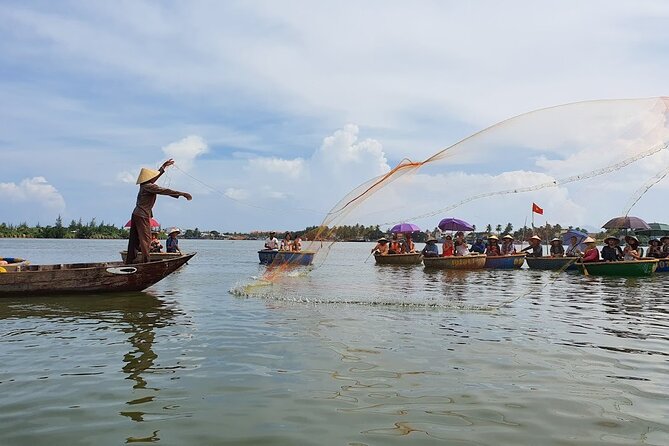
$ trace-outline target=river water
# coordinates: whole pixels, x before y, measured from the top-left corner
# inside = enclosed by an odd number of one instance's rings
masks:
[[[376,266],[367,256],[372,243],[335,244],[324,263],[306,275],[297,270],[270,286],[243,287],[264,272],[255,255],[262,241],[181,241],[182,249],[199,251],[190,264],[143,293],[0,300],[0,445],[110,445],[157,442],[166,445],[637,445],[669,445],[669,274],[642,279],[603,278],[525,270],[509,271],[431,272],[419,267]],[[124,241],[0,239],[0,255],[30,258],[33,264],[115,260]]]

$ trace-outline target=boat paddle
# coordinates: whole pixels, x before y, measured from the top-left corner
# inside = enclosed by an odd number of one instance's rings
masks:
[[[589,276],[589,273],[586,267],[582,257],[579,257],[580,263],[583,269],[583,271],[585,276]]]
[[[364,262],[364,263],[368,263],[367,262],[371,256],[371,255],[375,252],[374,251],[370,252],[370,253]]]

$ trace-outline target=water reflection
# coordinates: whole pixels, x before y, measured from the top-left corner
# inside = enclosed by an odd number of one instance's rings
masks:
[[[82,334],[72,333],[85,326],[92,326],[94,332],[99,330],[105,332],[110,329],[126,334],[132,348],[120,358],[123,364],[121,368],[127,379],[133,382],[132,389],[129,394],[135,397],[125,402],[133,410],[121,411],[120,415],[128,418],[135,422],[143,422],[146,413],[139,407],[155,401],[161,388],[149,385],[148,380],[150,374],[164,371],[156,368],[158,356],[154,349],[156,330],[172,325],[181,313],[173,304],[169,304],[154,295],[143,293],[128,293],[124,294],[33,298],[28,300],[12,299],[3,300],[0,309],[0,320],[25,320],[31,324],[9,332],[6,336],[47,336],[56,333],[60,336],[76,338]],[[157,431],[145,437],[127,437],[125,442],[153,442],[159,440]],[[107,334],[100,339],[96,333],[96,338],[106,344],[114,344],[114,334]],[[79,375],[102,374],[103,372],[79,373]],[[63,376],[73,374],[68,372],[59,374]],[[72,329],[72,322],[76,325],[78,329]],[[91,363],[83,366],[97,367]],[[85,337],[90,339],[90,331]],[[67,367],[72,368],[73,361]],[[34,327],[41,327],[38,331]]]

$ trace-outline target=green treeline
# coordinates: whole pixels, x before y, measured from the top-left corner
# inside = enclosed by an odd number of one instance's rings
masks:
[[[83,223],[81,219],[77,222],[72,220],[68,226],[64,226],[60,215],[53,225],[42,226],[38,224],[34,227],[28,226],[25,222],[18,225],[0,223],[0,237],[39,238],[53,238],[60,239],[64,238],[77,239],[123,239],[128,237],[128,231],[110,224],[106,224],[102,222],[98,224],[94,218],[88,223]]]

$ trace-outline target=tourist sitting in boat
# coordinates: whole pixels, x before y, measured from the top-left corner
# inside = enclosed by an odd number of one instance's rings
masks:
[[[601,249],[601,256],[602,260],[607,262],[618,261],[622,260],[622,256],[619,250],[617,245],[619,241],[616,237],[609,236],[604,239],[605,246]]]
[[[283,239],[281,243],[280,250],[283,251],[291,251],[293,242],[292,244],[291,237],[292,239],[290,232],[286,232]]]
[[[500,247],[498,243],[498,237],[494,235],[492,235],[488,237],[488,244],[486,249],[485,254],[489,256],[500,256],[501,254]]]
[[[527,257],[543,257],[543,248],[541,245],[541,238],[534,234],[529,240],[529,246],[521,250],[521,252],[528,252]]]
[[[485,253],[486,247],[481,237],[478,237],[475,242],[470,249],[471,252],[481,254]]]
[[[376,255],[387,255],[388,253],[388,240],[385,238],[380,238],[377,242],[376,246],[370,251]]]
[[[406,233],[405,236],[404,241],[402,245],[401,252],[404,253],[415,253],[415,246],[410,233]]]
[[[266,240],[264,245],[265,249],[272,250],[278,250],[280,246],[278,239],[275,236],[276,232],[272,231],[269,233],[269,237]]]
[[[649,241],[649,247],[647,252],[646,257],[657,258],[663,258],[663,254],[661,245],[659,240],[655,238],[654,238]]]
[[[463,256],[469,254],[469,249],[464,237],[464,232],[458,231],[455,235],[454,246],[455,252],[453,253],[457,256]]]
[[[436,243],[437,241],[434,237],[430,237],[426,240],[426,244],[424,248],[422,249],[421,254],[425,257],[437,257],[439,256],[439,252],[438,247]]]
[[[159,239],[158,238],[158,232],[152,232],[152,237],[150,245],[150,253],[159,253],[161,252],[163,248],[161,243]]]
[[[392,238],[390,241],[389,245],[388,254],[400,254],[402,251],[402,247],[397,234],[393,234]]]
[[[571,257],[579,257],[583,255],[579,247],[578,239],[575,235],[570,238],[570,242],[568,247],[565,253],[566,256]]]
[[[586,247],[581,261],[585,263],[590,262],[596,262],[600,260],[599,251],[596,246],[596,241],[592,237],[588,237],[582,242],[586,244]]]
[[[565,250],[563,246],[562,241],[561,239],[556,237],[557,238],[553,238],[550,242],[550,256],[553,257],[563,257],[565,253]]]
[[[445,236],[442,246],[442,256],[445,257],[451,256],[455,255],[455,249],[452,237],[450,234]]]
[[[664,258],[669,257],[669,236],[664,236],[660,238],[660,242],[662,243],[662,257]]]
[[[292,251],[296,252],[300,252],[302,247],[301,238],[300,236],[296,236],[292,244]]]
[[[181,253],[180,249],[179,249],[177,236],[181,232],[179,228],[174,227],[168,230],[168,237],[166,241],[166,252],[171,253]]]
[[[501,248],[500,250],[502,255],[508,255],[517,253],[515,248],[513,236],[509,234],[505,234],[502,238],[502,243]]]
[[[639,240],[634,236],[628,235],[625,237],[626,245],[623,251],[624,256],[622,260],[638,260],[642,257],[643,251],[639,246]]]

